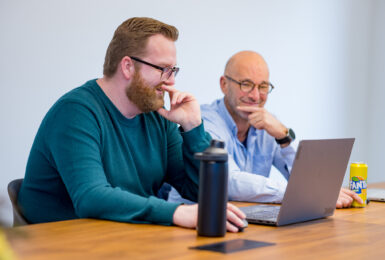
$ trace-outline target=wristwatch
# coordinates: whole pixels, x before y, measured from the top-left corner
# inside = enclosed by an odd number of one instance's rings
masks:
[[[281,144],[290,143],[295,140],[295,135],[294,131],[290,128],[288,128],[287,131],[287,135],[283,138],[279,139],[275,139],[277,143],[281,145]]]

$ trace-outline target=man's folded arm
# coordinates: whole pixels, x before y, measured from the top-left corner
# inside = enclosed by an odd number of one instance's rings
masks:
[[[247,172],[241,171],[231,156],[229,156],[229,173],[228,194],[229,200],[238,201],[256,202],[279,203],[281,202],[286,188],[286,183],[276,179],[270,178],[265,177],[260,175]]]

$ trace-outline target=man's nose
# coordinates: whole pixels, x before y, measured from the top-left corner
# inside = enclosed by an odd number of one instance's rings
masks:
[[[171,86],[175,84],[175,72],[172,72],[172,73],[168,79],[164,81],[165,84],[169,86]]]
[[[248,93],[248,97],[254,99],[252,100],[259,101],[260,99],[260,95],[259,90],[257,86],[255,86],[253,90]]]

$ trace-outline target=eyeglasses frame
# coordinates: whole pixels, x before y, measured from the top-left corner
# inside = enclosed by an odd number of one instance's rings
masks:
[[[171,69],[171,72],[165,80],[168,80],[171,76],[173,72],[175,78],[180,69],[179,67],[162,67],[148,62],[140,59],[134,56],[128,56],[132,59],[136,61],[152,67],[161,71],[162,72],[161,77],[161,79],[167,69]]]
[[[255,83],[249,80],[246,80],[254,85],[252,87],[249,91],[246,91],[242,90],[242,86],[244,81],[240,82],[236,80],[229,76],[225,75],[224,75],[226,79],[227,79],[233,82],[238,84],[240,88],[241,91],[245,93],[249,93],[253,91],[256,85],[258,88],[259,93],[263,94],[265,93],[261,93],[260,90],[261,84],[267,83],[271,88],[266,94],[270,94],[274,88],[275,88],[273,84],[269,82],[265,82],[265,81],[258,85],[255,84]]]

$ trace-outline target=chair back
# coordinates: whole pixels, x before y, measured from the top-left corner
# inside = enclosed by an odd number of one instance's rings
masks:
[[[13,222],[13,226],[20,226],[29,224],[28,222],[22,214],[18,205],[17,200],[18,202],[18,197],[19,191],[23,181],[23,179],[15,179],[8,184],[8,193],[12,204],[13,212],[13,217],[14,221]]]

